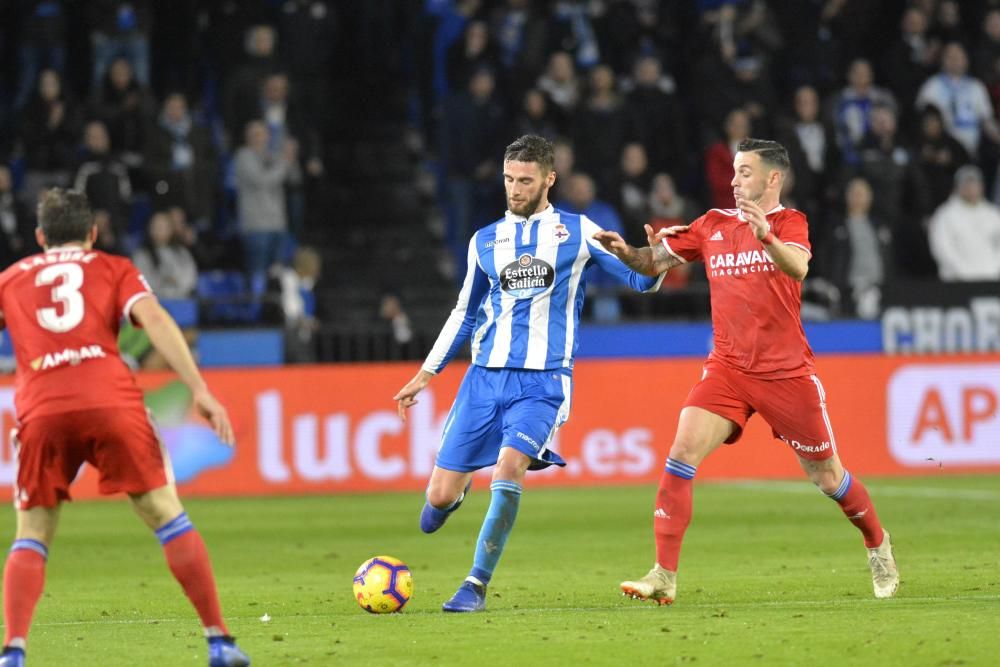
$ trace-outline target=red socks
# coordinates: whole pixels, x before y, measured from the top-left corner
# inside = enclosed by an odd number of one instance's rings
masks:
[[[829,496],[838,503],[845,515],[863,534],[865,546],[869,548],[878,547],[882,542],[884,533],[876,512],[866,489],[859,479],[854,478],[845,470],[844,478],[837,490]]]
[[[218,628],[222,633],[227,635],[228,631],[223,621],[214,578],[206,547],[198,532],[192,529],[175,536],[162,545],[169,568],[181,586],[197,612],[205,628]]]
[[[13,544],[5,565],[3,579],[3,605],[5,632],[4,645],[10,645],[15,639],[22,649],[29,631],[34,610],[43,592],[47,554],[47,548],[39,541],[28,539],[16,539]]]
[[[661,477],[658,489],[654,514],[654,532],[656,544],[656,561],[662,567],[673,572],[677,571],[680,549],[684,534],[690,522],[692,512],[693,478],[697,468],[668,457],[665,470]]]

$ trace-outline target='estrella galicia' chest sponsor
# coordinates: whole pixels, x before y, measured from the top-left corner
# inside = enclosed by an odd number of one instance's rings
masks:
[[[555,274],[554,268],[547,262],[526,253],[502,269],[499,276],[501,289],[512,296],[519,299],[532,297],[545,291],[553,285]]]

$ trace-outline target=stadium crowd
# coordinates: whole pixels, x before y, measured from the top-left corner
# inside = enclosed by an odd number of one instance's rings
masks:
[[[941,0],[697,0],[626,0],[614,1],[443,0],[425,2],[425,57],[430,64],[421,82],[422,124],[436,153],[441,196],[453,251],[461,257],[472,230],[495,219],[502,191],[498,157],[512,136],[533,132],[557,142],[556,206],[586,215],[640,244],[645,221],[657,227],[688,222],[707,207],[734,208],[731,183],[734,146],[746,136],[773,138],[787,145],[794,165],[782,202],[808,214],[813,253],[809,282],[841,295],[843,314],[877,315],[879,287],[896,277],[1000,281],[1000,124],[1000,2]],[[699,276],[675,276],[668,289]]]
[[[306,223],[309,192],[314,191],[324,175],[322,134],[329,65],[337,27],[333,3],[310,0],[246,2],[153,2],[149,0],[3,0],[0,4],[0,52],[5,56],[0,78],[0,261],[5,265],[36,250],[34,202],[42,189],[52,186],[73,187],[88,194],[100,232],[97,248],[133,257],[162,297],[183,298],[197,294],[199,271],[218,269],[245,271],[251,280],[281,266],[291,267],[295,244]]]

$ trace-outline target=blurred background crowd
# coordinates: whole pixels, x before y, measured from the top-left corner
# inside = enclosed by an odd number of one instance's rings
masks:
[[[427,350],[451,305],[471,232],[503,215],[501,161],[504,145],[525,132],[549,137],[557,150],[555,203],[643,244],[643,226],[688,223],[709,207],[733,207],[730,185],[734,145],[747,136],[778,139],[789,148],[793,167],[782,202],[808,214],[814,257],[805,287],[808,317],[878,317],[882,288],[896,280],[1000,281],[1000,2],[986,0],[378,0],[350,3],[304,0],[87,0],[0,0],[0,257],[5,265],[33,251],[34,206],[38,190],[55,184],[85,190],[97,214],[100,249],[132,256],[162,297],[195,303],[191,326],[284,326],[287,359],[301,361],[417,357]],[[707,317],[705,273],[696,267],[671,275],[657,297],[625,296],[592,269],[587,317],[600,321]]]

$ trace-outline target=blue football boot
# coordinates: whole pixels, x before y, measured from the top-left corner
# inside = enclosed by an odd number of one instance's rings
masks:
[[[251,663],[250,658],[237,646],[233,637],[228,636],[208,637],[209,653],[209,667],[249,667]]]
[[[422,510],[420,518],[420,528],[425,533],[432,533],[438,530],[446,521],[451,514],[460,508],[472,485],[472,480],[470,479],[459,499],[449,509],[439,509],[426,502]]]
[[[486,602],[486,586],[474,583],[467,580],[462,583],[458,590],[450,600],[443,604],[442,609],[446,612],[473,612],[485,610]]]
[[[5,647],[0,655],[0,667],[25,667],[25,651],[19,648]]]

